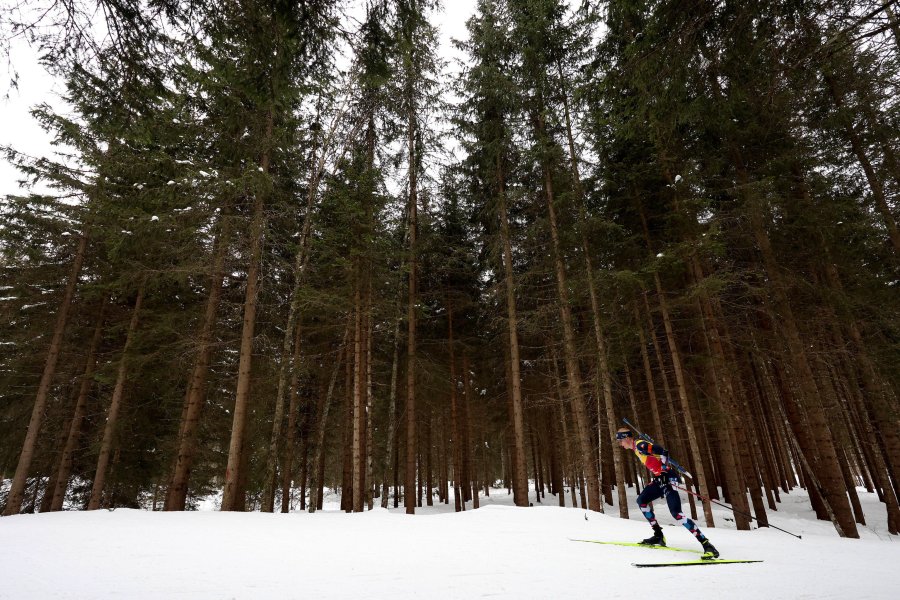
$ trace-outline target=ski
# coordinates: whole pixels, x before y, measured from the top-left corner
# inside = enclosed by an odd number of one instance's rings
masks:
[[[632,547],[680,552],[685,552],[697,554],[703,554],[702,550],[687,549],[674,547],[627,542],[590,540],[569,538],[571,541],[609,545]]]
[[[700,559],[702,560],[680,562],[660,563],[632,563],[633,566],[641,568],[658,567],[668,567],[689,566],[704,565],[727,564],[752,563],[757,563],[764,562],[761,560],[742,560],[720,559]]]

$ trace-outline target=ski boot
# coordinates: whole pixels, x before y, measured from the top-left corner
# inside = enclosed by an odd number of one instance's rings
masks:
[[[708,539],[704,539],[701,543],[703,547],[704,552],[701,557],[704,560],[711,560],[715,559],[719,557],[719,552],[711,543]]]
[[[643,545],[662,546],[666,546],[665,539],[661,528],[658,524],[653,526],[654,535],[649,538],[645,539],[640,542]]]

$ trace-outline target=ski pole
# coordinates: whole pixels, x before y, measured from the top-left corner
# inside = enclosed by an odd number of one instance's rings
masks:
[[[707,501],[728,509],[736,513],[740,514],[758,522],[760,521],[750,514],[736,509],[735,508],[724,503],[713,500],[683,487],[673,485],[672,487],[688,493],[704,501]],[[797,535],[773,525],[767,523],[765,526],[770,527],[788,534],[802,540],[802,535]]]
[[[642,432],[626,418],[623,418],[623,422],[627,425],[643,439],[651,443],[655,443],[652,437],[647,434]],[[693,480],[692,474],[685,469],[677,462],[671,458],[667,459],[668,464],[676,468],[683,475]]]

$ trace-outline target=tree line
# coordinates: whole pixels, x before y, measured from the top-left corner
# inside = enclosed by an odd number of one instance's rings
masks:
[[[893,535],[900,529],[900,296],[899,23],[895,1],[758,0],[754,2],[629,0],[569,4],[560,0],[478,0],[454,64],[441,53],[437,0],[374,0],[346,5],[320,0],[99,1],[108,35],[95,39],[76,2],[56,2],[38,18],[0,21],[7,41],[23,35],[44,47],[43,64],[65,81],[66,113],[39,104],[32,114],[63,149],[56,156],[33,157],[6,146],[5,157],[43,191],[5,197],[0,205],[0,471],[5,515],[72,508],[135,507],[183,511],[221,491],[221,510],[319,510],[327,489],[340,490],[342,510],[359,511],[403,503],[408,513],[437,501],[477,509],[479,497],[505,486],[520,507],[535,499],[629,516],[626,488],[645,484],[645,473],[612,442],[624,416],[655,436],[692,473],[690,511],[715,526],[709,500],[730,501],[738,529],[750,529],[750,512],[762,525],[792,489],[807,489],[814,513],[850,538],[866,523],[856,488],[878,493]]]

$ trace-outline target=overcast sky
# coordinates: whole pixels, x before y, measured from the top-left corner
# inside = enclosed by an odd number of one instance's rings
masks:
[[[29,46],[22,38],[14,41],[10,50],[10,71],[1,73],[5,79],[0,86],[0,145],[8,145],[19,151],[35,156],[47,156],[54,152],[50,136],[42,130],[28,112],[32,107],[45,101],[59,111],[66,112],[66,106],[60,97],[64,90],[63,84],[47,74],[38,62],[38,54],[36,48]],[[447,59],[456,55],[450,43],[450,38],[463,39],[467,37],[465,22],[474,11],[475,0],[445,0],[444,11],[434,20],[441,33],[441,52]],[[0,157],[0,196],[24,193],[17,182],[23,176],[4,159]],[[19,74],[18,89],[9,89],[8,82],[9,75],[13,70]]]
[[[40,67],[36,50],[22,41],[13,42],[10,54],[11,68],[19,73],[19,89],[9,89],[8,79],[10,74],[4,71],[0,73],[4,79],[0,85],[3,95],[8,94],[8,98],[0,98],[0,145],[8,145],[20,151],[34,155],[46,155],[53,150],[50,137],[29,114],[30,108],[42,102],[47,102],[57,108],[65,106],[59,98],[62,87]],[[5,157],[0,157],[0,196],[21,191],[16,181],[21,178],[21,174],[5,161]]]

